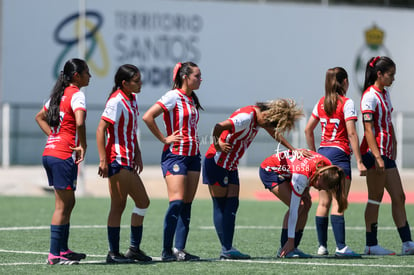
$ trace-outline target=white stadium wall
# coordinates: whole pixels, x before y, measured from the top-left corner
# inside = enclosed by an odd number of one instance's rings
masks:
[[[55,76],[69,57],[84,57],[79,54],[79,35],[85,33],[86,58],[92,74],[90,85],[85,89],[88,105],[97,107],[95,111],[88,112],[91,162],[95,161],[94,134],[99,116],[112,85],[114,72],[120,64],[129,63],[137,65],[143,73],[144,86],[138,98],[142,113],[170,88],[172,67],[179,61],[193,61],[201,67],[203,82],[197,94],[206,111],[223,108],[223,114],[206,116],[201,126],[204,135],[208,136],[215,122],[226,118],[234,108],[265,100],[282,97],[292,97],[307,110],[311,110],[317,99],[323,94],[325,73],[328,68],[341,65],[349,72],[351,84],[348,94],[358,104],[366,60],[373,55],[389,55],[397,64],[396,80],[390,92],[396,111],[411,112],[414,94],[411,90],[414,38],[411,34],[414,23],[414,13],[410,10],[375,8],[334,7],[315,5],[254,3],[141,0],[85,0],[81,1],[53,0],[28,1],[24,0],[2,0],[2,27],[0,104],[35,105],[35,109],[22,113],[18,119],[25,129],[32,129],[40,135],[20,159],[38,160],[44,142],[34,122],[34,115],[46,100],[55,81]],[[81,2],[85,3],[85,29],[78,29],[79,23],[83,21],[80,10]],[[147,153],[149,162],[158,162],[160,151],[152,159],[151,152]],[[158,151],[159,145],[148,146]]]

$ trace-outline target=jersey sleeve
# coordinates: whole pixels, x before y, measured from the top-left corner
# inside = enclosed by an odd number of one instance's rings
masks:
[[[305,175],[301,174],[293,173],[292,176],[291,184],[292,190],[296,195],[300,197],[308,186],[309,182],[307,177]]]
[[[315,119],[319,120],[320,119],[318,111],[318,109],[319,101],[316,105],[315,103],[314,109],[313,107],[312,115]]]
[[[80,92],[75,93],[72,98],[71,105],[71,109],[72,107],[73,112],[77,112],[75,111],[80,110],[86,111],[86,103],[85,96],[83,92],[79,91]]]
[[[47,112],[49,108],[50,104],[50,98],[49,98],[44,105],[43,109]]]
[[[357,112],[354,103],[352,99],[348,99],[345,103],[343,108],[345,121],[352,120],[357,120]]]
[[[171,90],[161,97],[157,102],[157,104],[161,106],[164,110],[165,111],[170,111],[176,106],[177,100],[177,96],[175,91],[173,90]]]
[[[117,119],[116,117],[117,115],[117,100],[114,98],[112,98],[107,101],[105,108],[101,117],[104,120],[112,124],[114,124]]]
[[[288,238],[294,238],[295,236],[295,231],[298,218],[298,210],[300,205],[301,197],[295,194],[296,193],[292,190],[291,198],[290,203],[289,209],[288,224]]]
[[[234,132],[238,132],[247,128],[250,124],[253,117],[251,114],[245,113],[240,113],[235,116],[228,119],[232,122],[234,128]]]
[[[377,102],[374,93],[369,93],[369,92],[364,94],[361,100],[361,110],[362,114],[367,113],[374,113],[377,105]]]

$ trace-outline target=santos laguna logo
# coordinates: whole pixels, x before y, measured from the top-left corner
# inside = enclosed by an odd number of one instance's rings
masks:
[[[107,75],[109,68],[109,62],[107,50],[102,37],[99,31],[103,23],[103,18],[101,14],[95,11],[86,11],[85,16],[85,32],[83,35],[80,31],[80,13],[75,13],[70,15],[63,19],[57,26],[53,35],[56,42],[64,48],[56,60],[53,71],[53,75],[57,77],[66,60],[72,58],[74,54],[70,51],[76,51],[79,44],[81,35],[85,37],[85,59],[87,62],[94,75],[103,76]],[[97,55],[99,56],[100,64],[95,63],[93,59]]]

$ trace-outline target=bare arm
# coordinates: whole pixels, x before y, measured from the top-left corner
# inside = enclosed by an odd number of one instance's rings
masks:
[[[314,134],[314,130],[316,127],[319,121],[316,119],[311,115],[305,128],[305,135],[308,148],[313,151],[316,151],[315,141]]]
[[[224,130],[231,130],[233,126],[229,119],[221,122],[216,124],[213,130],[212,136],[213,140],[213,143],[217,151],[221,151],[227,153],[229,153],[232,147],[231,144],[222,142],[220,139],[220,136]]]
[[[76,163],[78,164],[83,161],[86,153],[87,145],[86,136],[85,115],[86,117],[85,111],[81,110],[77,110],[75,113],[75,117],[77,134],[79,141],[79,146],[75,147],[71,147],[72,150],[76,151]]]
[[[354,154],[357,164],[357,166],[361,176],[367,175],[366,174],[367,169],[364,164],[363,165],[361,154],[359,148],[359,140],[356,129],[355,124],[355,120],[350,120],[346,121],[346,127],[348,135],[348,138],[350,142],[352,150]]]
[[[384,170],[384,163],[379,150],[375,137],[373,130],[372,130],[374,126],[372,121],[364,121],[364,134],[367,141],[368,145],[371,150],[371,151],[375,158],[377,170]]]
[[[286,140],[282,134],[276,133],[275,129],[272,127],[264,127],[264,128],[272,138],[279,142],[288,149],[292,151],[296,149]]]
[[[179,130],[175,131],[172,135],[165,137],[163,133],[160,130],[157,124],[156,123],[155,118],[162,114],[163,110],[161,106],[157,104],[154,104],[144,115],[142,119],[153,134],[154,136],[164,144],[169,144],[180,141],[182,139],[182,135],[179,134]]]
[[[36,114],[35,119],[42,131],[48,136],[50,135],[51,129],[46,119],[47,118],[47,114],[45,110],[43,108]]]
[[[98,175],[102,177],[107,177],[108,175],[108,164],[106,156],[105,143],[106,131],[109,125],[109,123],[102,119],[101,119],[98,125],[98,127],[96,133],[96,140],[99,157],[99,162]]]

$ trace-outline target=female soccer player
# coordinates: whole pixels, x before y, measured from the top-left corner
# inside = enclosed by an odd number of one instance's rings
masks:
[[[106,259],[106,263],[129,263],[135,260],[144,262],[151,261],[151,257],[147,256],[140,248],[143,230],[143,220],[150,202],[144,186],[139,174],[143,169],[143,164],[137,136],[138,124],[138,106],[135,95],[140,92],[142,84],[140,70],[135,66],[128,63],[119,67],[115,75],[113,88],[110,94],[96,132],[96,137],[100,161],[98,174],[103,177],[108,177],[111,205],[108,217],[107,229],[109,245],[109,251]],[[120,227],[121,217],[126,205],[128,194],[134,201],[135,205],[131,215],[130,240],[130,246],[125,255],[119,252]],[[107,135],[107,140],[105,146],[105,135]]]
[[[78,168],[78,164],[83,161],[87,148],[85,123],[86,111],[85,94],[79,89],[88,85],[90,78],[89,68],[84,60],[74,58],[67,61],[56,82],[49,99],[44,106],[35,117],[38,124],[48,138],[43,154],[43,165],[47,174],[49,185],[54,187],[55,199],[55,208],[51,223],[50,249],[47,263],[51,265],[60,264],[76,264],[87,256],[83,253],[72,252],[68,247],[68,243],[71,214],[75,204],[75,196]]]
[[[381,57],[373,57],[367,62],[365,75],[364,92],[361,99],[361,111],[363,116],[364,132],[364,137],[360,148],[363,161],[368,170],[367,175],[368,202],[365,211],[366,235],[366,241],[365,254],[372,255],[395,255],[395,252],[384,248],[378,245],[377,234],[377,228],[379,208],[385,188],[390,195],[392,203],[392,215],[400,236],[402,243],[402,255],[410,255],[414,254],[414,242],[412,242],[410,227],[407,221],[407,217],[405,207],[405,196],[400,177],[395,161],[397,152],[396,138],[391,115],[393,108],[391,102],[389,92],[384,88],[392,85],[396,71],[396,65],[389,57],[383,56]]]
[[[307,258],[311,256],[298,249],[306,223],[308,214],[312,203],[309,191],[310,185],[319,190],[325,190],[332,193],[338,203],[338,211],[343,212],[347,207],[347,201],[345,189],[345,174],[343,170],[337,166],[331,164],[330,160],[318,153],[310,151],[312,157],[305,157],[295,151],[285,151],[266,158],[261,164],[260,169],[260,177],[266,189],[268,189],[289,207],[284,219],[281,236],[281,247],[277,254],[278,257],[295,258]]]
[[[197,130],[198,126],[200,103],[194,91],[199,89],[202,80],[199,67],[193,62],[177,63],[173,71],[173,88],[163,96],[144,114],[143,119],[146,124],[155,137],[165,145],[162,153],[161,164],[163,173],[167,186],[169,204],[164,221],[162,261],[180,261],[199,260],[198,256],[185,252],[185,247],[189,230],[192,203],[197,189],[201,167],[201,161],[199,149],[199,140]],[[167,136],[161,132],[154,119],[164,113],[164,121],[166,128]],[[175,234],[175,248],[172,247]]]
[[[293,128],[295,121],[299,119],[303,114],[302,110],[298,108],[293,100],[279,99],[271,101],[255,103],[256,105],[247,106],[237,110],[227,119],[215,125],[212,136],[213,142],[207,151],[203,165],[203,183],[208,185],[213,202],[213,219],[217,234],[222,247],[220,258],[225,259],[249,259],[250,255],[241,253],[240,251],[233,247],[233,241],[236,215],[239,204],[239,187],[238,164],[240,159],[248,148],[258,132],[260,128],[264,128],[270,135],[273,138],[280,142],[289,149],[295,150],[284,138],[284,137],[280,134]]]
[[[359,142],[356,130],[355,124],[357,116],[353,100],[345,97],[349,86],[348,75],[346,71],[341,67],[336,67],[327,70],[325,84],[325,96],[320,99],[315,106],[305,129],[305,133],[308,146],[312,151],[316,151],[314,133],[314,131],[319,121],[322,129],[322,134],[320,146],[317,152],[328,158],[333,164],[342,168],[346,174],[345,189],[346,195],[348,194],[351,182],[351,162],[350,158],[351,152],[350,144],[354,153],[358,168],[361,175],[366,175],[366,169],[362,162],[361,155],[359,149]],[[316,213],[315,222],[319,244],[318,255],[328,255],[327,243],[328,231],[328,215],[332,202],[332,197],[330,193],[322,189],[319,193],[319,201]],[[338,257],[361,257],[356,253],[345,244],[345,228],[344,213],[338,211],[338,202],[333,198],[333,206],[331,212],[331,222],[334,235],[336,242],[336,248],[335,255]]]

